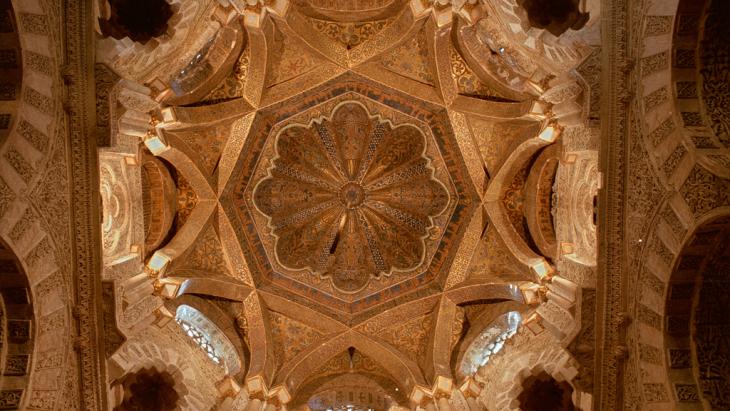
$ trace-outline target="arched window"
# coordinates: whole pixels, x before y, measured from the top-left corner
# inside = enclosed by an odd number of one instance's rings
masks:
[[[481,367],[487,364],[491,356],[499,352],[503,348],[506,341],[516,334],[522,321],[520,313],[516,311],[510,311],[497,318],[491,325],[487,327],[471,342],[464,355],[461,366],[461,372],[465,375],[472,375]]]
[[[200,330],[192,324],[185,320],[178,317],[176,320],[180,325],[186,333],[189,336],[205,351],[208,356],[213,362],[217,364],[221,364],[221,359],[214,348],[209,341],[207,336]]]
[[[228,373],[234,374],[240,370],[241,364],[234,347],[222,331],[210,320],[198,310],[190,306],[182,304],[178,307],[176,313],[176,321],[187,335],[201,348],[214,363],[225,368]]]

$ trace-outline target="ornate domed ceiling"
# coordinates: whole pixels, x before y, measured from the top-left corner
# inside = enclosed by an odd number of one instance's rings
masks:
[[[479,199],[470,180],[444,109],[425,102],[419,104],[402,94],[352,74],[345,74],[310,91],[305,98],[298,96],[263,110],[261,121],[254,121],[247,139],[251,149],[244,148],[231,184],[223,193],[233,195],[236,223],[256,228],[256,233],[244,233],[243,243],[252,248],[250,264],[261,268],[252,271],[254,278],[311,300],[340,315],[359,312],[408,294],[447,274],[448,261],[464,234],[463,220],[474,214]],[[275,125],[266,120],[280,107],[286,107],[293,116],[279,115]]]
[[[729,1],[711,0],[104,0],[82,1],[0,0],[0,408],[44,410],[401,411],[730,409],[727,308],[730,291],[730,145],[727,96]]]
[[[153,313],[152,323],[175,340],[181,332],[177,323],[168,321],[181,306],[191,306],[210,326],[193,334],[218,363],[200,367],[249,393],[245,399],[315,409],[346,406],[340,395],[358,395],[357,406],[375,409],[437,399],[440,391],[472,379],[486,357],[479,347],[514,344],[506,336],[554,334],[555,347],[573,342],[581,328],[578,289],[591,281],[591,261],[595,264],[595,227],[590,214],[596,189],[589,130],[584,125],[590,109],[590,81],[573,70],[592,50],[575,37],[565,40],[512,28],[525,26],[516,3],[511,8],[487,2],[367,1],[237,1],[188,11],[179,7],[170,22],[176,37],[136,51],[133,59],[104,52],[111,39],[100,42],[101,69],[125,78],[111,87],[112,147],[102,153],[105,220],[107,276],[127,284],[118,290],[126,306]],[[119,333],[144,342],[138,323],[121,307]],[[157,56],[169,56],[172,49],[177,55],[164,70],[152,63]],[[500,330],[506,312],[524,329]],[[111,359],[121,365],[129,355],[125,344]],[[200,21],[200,29],[175,25],[175,21]],[[466,391],[451,398],[455,404],[466,404]],[[227,346],[225,356],[209,352],[217,346]],[[235,366],[219,359],[240,356]],[[226,342],[205,341],[207,333]]]
[[[260,163],[267,168],[264,178],[257,181],[251,197],[257,210],[267,217],[267,226],[274,243],[269,254],[289,277],[297,279],[296,271],[305,271],[312,275],[332,280],[317,288],[332,296],[361,291],[373,280],[384,282],[382,277],[400,277],[397,282],[407,278],[403,273],[418,274],[432,257],[449,217],[439,218],[450,204],[450,215],[457,201],[450,202],[450,190],[435,175],[435,169],[441,170],[442,179],[449,180],[445,165],[432,141],[427,147],[425,133],[410,123],[393,124],[369,113],[367,108],[357,102],[356,95],[345,95],[340,103],[337,98],[298,115],[306,124],[286,122],[272,130],[275,135],[272,159]],[[308,119],[306,114],[319,113],[330,111],[329,117]],[[391,118],[396,115],[385,107],[372,107]],[[439,161],[433,166],[431,157],[437,157]],[[254,178],[264,173],[253,172]],[[470,199],[460,203],[471,204]]]

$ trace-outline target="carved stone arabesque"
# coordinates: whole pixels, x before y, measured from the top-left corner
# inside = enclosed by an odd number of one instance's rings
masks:
[[[564,154],[564,159],[559,166],[553,190],[555,197],[553,207],[557,239],[561,243],[569,243],[571,248],[561,250],[562,257],[587,266],[596,266],[597,236],[596,222],[594,218],[595,210],[595,200],[599,190],[598,152],[591,150],[582,150]]]
[[[707,11],[707,18],[704,23],[704,31],[699,53],[700,66],[699,71],[702,77],[702,96],[707,116],[711,122],[711,127],[715,135],[726,148],[730,148],[730,112],[728,98],[730,92],[728,88],[730,71],[730,37],[724,25],[730,13],[730,9],[726,3],[713,0]]]
[[[628,131],[627,106],[629,91],[633,84],[626,82],[625,71],[632,49],[628,34],[634,22],[630,19],[629,3],[623,0],[607,3],[602,12],[602,51],[610,63],[602,67],[601,92],[602,104],[601,119],[602,117],[601,141],[603,145],[601,163],[608,165],[605,171],[605,188],[600,195],[599,203],[602,207],[598,225],[604,229],[599,240],[599,278],[597,298],[596,349],[595,365],[598,370],[594,384],[594,403],[599,410],[613,410],[621,408],[621,387],[626,387],[626,391],[636,389],[636,381],[623,381],[622,365],[619,359],[611,354],[617,346],[624,344],[623,333],[619,321],[619,314],[624,311],[622,292],[625,282],[623,246],[625,217],[623,207],[626,193],[623,182],[625,177],[627,160],[625,148],[625,141]]]
[[[461,305],[480,299],[525,301],[517,286],[529,277],[502,273],[514,265],[511,247],[504,245],[489,216],[478,210],[482,194],[513,148],[524,139],[536,139],[551,115],[547,103],[537,104],[484,72],[484,68],[465,57],[453,59],[458,34],[427,19],[404,18],[371,34],[375,38],[386,32],[395,37],[391,48],[347,72],[331,50],[316,49],[315,32],[293,30],[298,4],[292,2],[289,14],[260,13],[260,27],[246,23],[248,44],[235,66],[235,86],[224,93],[214,87],[204,103],[163,108],[149,124],[149,110],[128,111],[128,119],[140,115],[139,137],[172,167],[182,202],[168,244],[147,265],[158,278],[156,292],[175,299],[196,281],[206,299],[223,307],[222,294],[231,288],[244,303],[215,320],[224,323],[238,316],[247,320],[240,331],[251,356],[249,374],[286,385],[306,402],[307,395],[333,388],[333,384],[318,386],[312,370],[343,353],[327,378],[350,373],[356,352],[367,351],[372,360],[363,374],[377,374],[384,386],[425,385],[448,369],[450,352],[457,344],[466,323]],[[124,343],[119,352],[144,343],[147,329],[164,328],[169,315],[156,296],[149,296],[145,274],[114,277],[144,286],[125,288],[119,326],[134,331],[135,343]],[[550,302],[543,306],[544,325],[566,336],[576,333],[574,293],[551,286]],[[530,367],[542,362],[549,372],[571,381],[578,370],[569,355],[548,331],[539,338],[546,347],[544,359],[529,355]],[[522,74],[518,80],[550,83],[527,53],[516,53],[508,47],[491,75],[506,67]],[[493,132],[500,145],[488,171],[473,146],[483,128]],[[584,91],[574,82],[545,95],[554,104],[573,103]],[[454,80],[466,114],[442,100],[443,80]],[[592,187],[579,198],[582,224],[592,219]],[[505,30],[503,26],[482,24],[470,44],[486,41],[489,29]],[[595,276],[568,263],[564,266],[574,277],[595,283]],[[331,1],[316,10],[329,18],[341,15]],[[203,409],[220,400],[220,393],[213,393],[203,401],[189,403]],[[485,258],[500,264],[484,274],[475,259]],[[213,377],[202,367],[190,372],[196,379]],[[272,2],[243,7],[244,14],[268,7]],[[529,158],[508,168],[527,169]],[[123,72],[144,68],[131,61]],[[573,49],[566,59],[573,62],[581,54]],[[453,62],[463,65],[455,79]],[[355,49],[366,43],[349,39]],[[593,184],[598,175],[592,171],[587,178]],[[371,318],[384,327],[369,327]],[[180,68],[179,61],[170,61],[169,67]],[[452,27],[460,28],[463,22],[455,20]],[[261,86],[260,99],[252,97]]]
[[[101,276],[101,253],[97,246],[101,241],[99,232],[100,222],[98,183],[97,144],[91,133],[95,115],[93,81],[87,68],[94,64],[91,48],[93,43],[92,6],[90,2],[68,2],[64,4],[66,60],[72,81],[67,87],[69,109],[67,117],[68,137],[70,144],[71,186],[71,198],[74,205],[73,222],[73,242],[75,261],[75,282],[77,289],[77,307],[80,337],[90,341],[100,341],[101,328],[98,323],[97,313],[101,312],[100,296]],[[86,410],[106,409],[105,366],[97,349],[102,348],[88,346],[79,351],[79,363],[81,379],[81,403]]]

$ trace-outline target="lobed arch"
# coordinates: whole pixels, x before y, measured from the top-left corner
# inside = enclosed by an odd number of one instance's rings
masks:
[[[535,376],[545,373],[557,381],[569,383],[573,389],[572,403],[584,409],[590,409],[591,399],[590,394],[580,393],[578,389],[571,384],[577,372],[575,361],[568,352],[564,349],[550,332],[541,331],[533,325],[521,327],[510,341],[507,348],[492,356],[489,362],[478,370],[475,376],[476,381],[484,385],[478,400],[486,409],[512,410],[516,411],[521,410],[519,396],[523,389],[523,383],[531,376]]]
[[[170,375],[173,381],[172,388],[178,397],[173,410],[183,410],[189,407],[200,407],[204,402],[201,394],[194,389],[196,382],[195,373],[191,371],[185,359],[173,349],[154,346],[146,347],[138,342],[127,344],[111,358],[117,365],[110,366],[110,390],[109,397],[112,406],[120,406],[125,399],[124,386],[124,380],[147,370],[153,370],[158,373]]]
[[[4,27],[0,27],[0,80],[0,116],[0,145],[6,140],[14,125],[18,123],[18,106],[22,104],[21,89],[23,74],[23,62],[18,25],[11,0],[2,0],[0,4],[0,13],[3,17],[2,22]]]
[[[349,331],[310,349],[302,353],[299,361],[289,364],[287,368],[280,370],[277,374],[277,381],[286,384],[291,392],[296,394],[310,376],[311,370],[315,370],[337,355],[352,347],[366,356],[377,361],[381,367],[389,373],[401,392],[409,393],[415,384],[426,385],[425,380],[418,366],[410,360],[399,355],[397,350],[355,331]]]
[[[454,347],[451,356],[453,374],[459,381],[472,376],[477,369],[485,364],[475,364],[472,372],[465,372],[469,354],[477,354],[474,350],[479,345],[486,345],[493,342],[491,338],[504,331],[517,331],[523,320],[529,317],[530,307],[518,302],[506,301],[488,307],[467,323],[459,341]],[[478,341],[483,334],[492,330],[502,330],[498,333],[489,333],[487,344],[482,344]]]
[[[573,396],[574,389],[570,383],[562,379],[560,375],[556,377],[546,372],[542,367],[539,366],[534,369],[530,370],[530,374],[525,377],[522,381],[520,393],[517,397],[517,401],[521,411],[573,411],[577,409],[574,403]]]
[[[117,35],[120,39],[108,36],[97,41],[96,46],[97,61],[123,70],[119,75],[142,84],[164,84],[171,80],[175,73],[182,68],[221,26],[221,22],[211,17],[215,15],[219,3],[212,0],[196,0],[190,1],[172,0],[167,2],[173,14],[166,21],[166,28],[163,33],[144,42],[132,40],[122,29]],[[108,24],[113,10],[106,6],[107,2],[94,1],[94,15],[103,24]],[[130,7],[122,1],[115,1],[119,6]],[[164,61],[172,61],[172,71],[169,64],[160,64]],[[97,27],[98,33],[102,32],[101,27]]]
[[[112,390],[115,396],[114,401],[116,405],[112,410],[119,411],[142,409],[154,409],[160,411],[173,411],[181,408],[178,404],[180,397],[187,394],[185,387],[175,383],[180,379],[179,370],[166,369],[160,372],[156,366],[150,366],[125,375],[122,379],[112,386]]]

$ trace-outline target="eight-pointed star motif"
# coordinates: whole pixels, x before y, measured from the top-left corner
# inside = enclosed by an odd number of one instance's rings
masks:
[[[276,238],[275,253],[280,264],[293,270],[307,269],[314,274],[330,277],[337,288],[345,293],[361,290],[372,277],[417,268],[424,261],[425,243],[434,218],[444,211],[449,201],[448,191],[434,176],[431,160],[426,156],[426,140],[421,130],[414,126],[406,124],[396,126],[368,113],[360,103],[348,101],[336,106],[331,116],[312,121],[309,125],[291,125],[281,130],[276,138],[276,154],[267,177],[259,182],[254,191],[254,203],[259,210],[268,217],[271,234]]]

